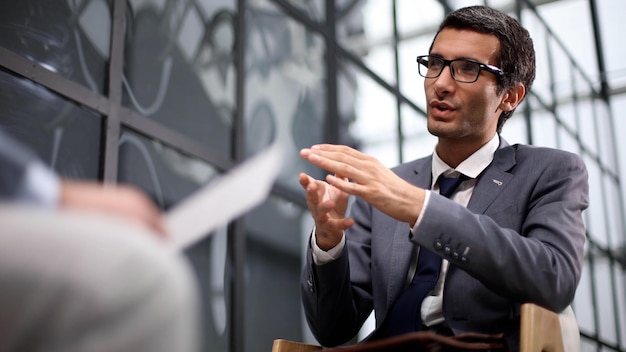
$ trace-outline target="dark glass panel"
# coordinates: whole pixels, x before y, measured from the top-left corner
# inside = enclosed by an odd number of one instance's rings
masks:
[[[263,6],[250,5],[247,12],[246,84],[245,91],[246,102],[245,111],[245,135],[246,154],[250,156],[260,149],[275,141],[281,145],[285,154],[283,168],[277,182],[294,190],[301,191],[297,180],[299,172],[306,172],[317,179],[323,175],[320,170],[311,167],[309,163],[299,158],[299,149],[323,142],[325,117],[327,112],[325,82],[325,63],[324,59],[325,45],[322,37],[312,32],[286,15],[276,6],[268,3]]]
[[[104,89],[109,49],[111,22],[110,10],[107,1],[58,1],[36,0],[3,0],[0,4],[0,46],[38,63],[47,69],[86,86],[93,90],[102,93]]]
[[[131,1],[126,42],[123,81],[123,103],[137,112],[177,131],[228,157],[231,156],[233,120],[235,109],[234,35],[234,10],[227,8],[202,6],[196,3],[173,1]]]
[[[185,155],[157,141],[148,138],[129,130],[123,130],[120,136],[119,145],[119,158],[118,181],[122,183],[129,183],[138,186],[151,195],[157,204],[164,209],[168,209],[185,198],[211,180],[218,173],[213,167],[202,161]]]
[[[94,112],[78,105],[27,79],[17,76],[0,69],[0,127],[34,149],[43,161],[50,165],[60,174],[68,177],[82,179],[98,179],[100,166],[101,127],[102,121],[101,116]]]
[[[129,130],[123,130],[120,137],[119,148],[119,170],[118,181],[135,185],[147,192],[160,207],[168,209],[180,202],[204,185],[211,182],[218,173],[213,167],[199,160],[180,153],[174,149]],[[225,281],[229,279],[227,261],[227,227],[222,227],[184,251],[191,263],[198,280],[202,302],[203,340],[206,351],[228,351],[228,309],[227,300],[229,283]],[[212,210],[207,208],[207,216],[211,216]]]
[[[301,254],[304,243],[308,237],[309,225],[305,223],[310,217],[302,207],[275,196],[271,196],[262,204],[249,213],[245,219],[247,238],[246,272],[245,279],[246,290],[245,345],[247,351],[259,351],[258,345],[271,347],[273,338],[284,338],[297,341],[303,341],[304,322],[302,312],[299,289],[299,278],[302,267]]]

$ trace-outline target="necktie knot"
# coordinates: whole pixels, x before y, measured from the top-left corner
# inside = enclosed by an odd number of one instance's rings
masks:
[[[442,175],[438,178],[438,183],[440,191],[439,193],[443,196],[450,198],[460,184],[461,183],[469,178],[468,176],[462,174],[458,177],[446,177]]]

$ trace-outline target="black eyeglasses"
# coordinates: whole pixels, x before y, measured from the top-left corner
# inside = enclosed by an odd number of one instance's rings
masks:
[[[449,66],[451,70],[451,75],[456,81],[466,83],[472,83],[477,81],[481,70],[485,70],[495,75],[496,75],[499,80],[504,74],[502,70],[495,66],[483,64],[482,63],[467,59],[461,59],[447,60],[439,57],[427,55],[417,56],[418,68],[419,73],[422,77],[429,78],[434,78],[439,77],[445,67]]]

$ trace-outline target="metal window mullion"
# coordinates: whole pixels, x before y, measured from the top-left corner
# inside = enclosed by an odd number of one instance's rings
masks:
[[[103,166],[102,175],[104,182],[114,183],[117,181],[119,152],[119,141],[121,126],[120,110],[122,91],[122,81],[126,23],[126,0],[115,0],[112,4],[112,26],[108,74],[108,86],[109,108],[108,115],[104,118],[103,154]]]
[[[231,292],[230,311],[229,350],[235,352],[245,351],[245,323],[246,319],[245,310],[246,301],[245,292],[245,266],[247,258],[246,230],[244,220],[241,218],[231,223],[228,227],[228,259],[232,263],[233,273],[230,278]],[[245,86],[246,82],[245,61],[247,37],[246,26],[247,0],[237,0],[236,32],[237,36],[235,51],[236,87],[236,106],[234,114],[232,156],[235,162],[241,162],[245,157],[246,146],[245,141],[246,132],[245,127]]]
[[[596,55],[601,87],[600,90],[600,95],[605,102],[609,103],[609,91],[610,91],[607,78],[606,71],[602,41],[600,33],[600,28],[598,15],[597,10],[597,5],[595,0],[588,0],[589,6],[594,40]]]
[[[109,101],[106,97],[52,71],[45,68],[38,63],[4,48],[0,47],[0,66],[14,73],[32,81],[62,96],[75,103],[83,105],[101,114],[106,115],[109,113]]]
[[[338,72],[337,55],[337,48],[338,46],[336,34],[336,25],[335,0],[326,0],[325,7],[326,24],[325,28],[326,50],[326,79],[327,91],[326,98],[327,112],[325,120],[325,139],[331,143],[339,143],[340,139],[339,130],[340,126],[337,99],[338,101],[337,76]]]
[[[234,167],[236,163],[231,159],[224,156],[220,153],[210,149],[195,140],[176,131],[154,120],[144,116],[129,108],[125,107],[119,107],[119,114],[121,123],[125,128],[129,128],[145,136],[159,141],[174,149],[187,155],[198,159],[210,164],[223,172]]]
[[[395,95],[396,105],[397,133],[398,161],[401,164],[404,160],[404,155],[403,151],[404,143],[404,138],[402,116],[401,108],[402,104],[399,92],[400,92],[400,81],[399,54],[398,50],[399,44],[399,40],[397,14],[397,0],[392,0],[393,30],[393,39],[394,61],[396,85]]]

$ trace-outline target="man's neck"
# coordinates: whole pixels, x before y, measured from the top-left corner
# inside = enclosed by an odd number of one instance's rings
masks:
[[[484,140],[476,141],[464,141],[457,139],[451,139],[439,138],[435,148],[439,158],[452,168],[455,168],[462,162],[473,154],[491,140],[492,136]]]

